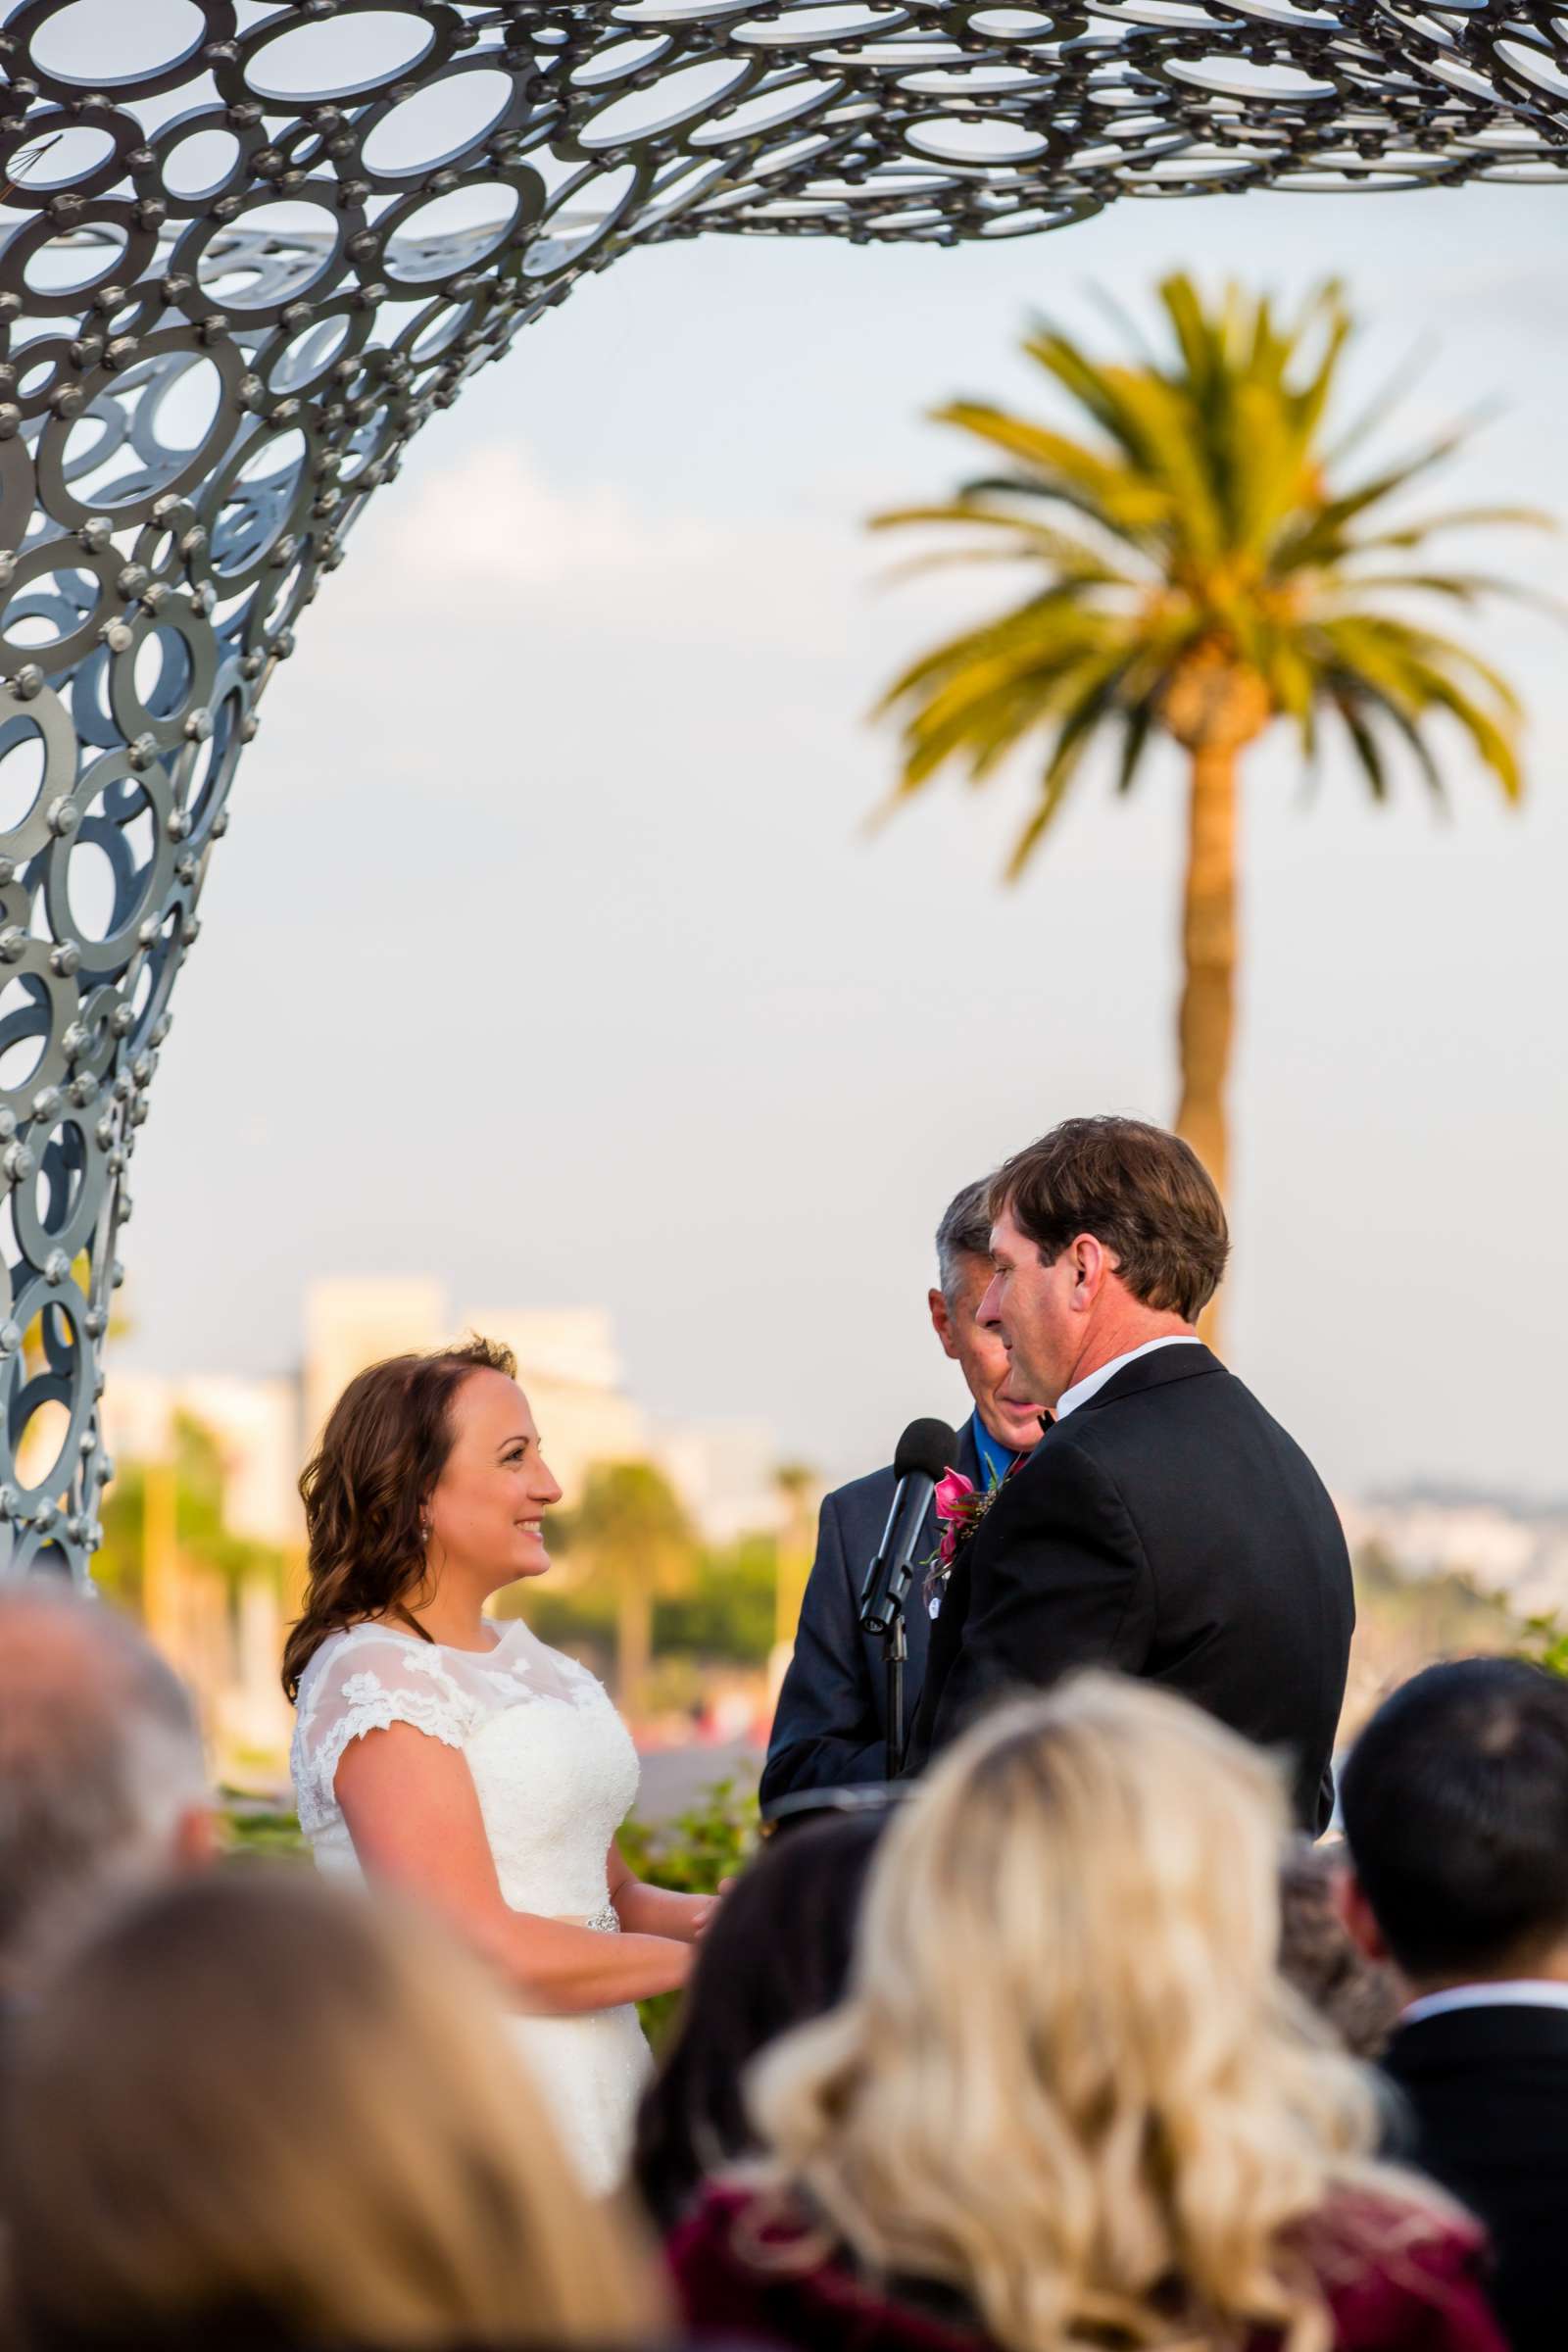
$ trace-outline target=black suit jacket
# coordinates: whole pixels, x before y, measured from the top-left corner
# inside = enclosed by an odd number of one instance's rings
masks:
[[[1496,2268],[1488,2291],[1513,2352],[1559,2352],[1568,2344],[1568,2270],[1563,2257],[1564,2225],[1568,2218],[1568,2010],[1499,2004],[1444,2012],[1398,2029],[1381,2064],[1400,2096],[1393,2151],[1429,2173],[1485,2224],[1492,2235]]]
[[[1255,1741],[1288,1754],[1298,1816],[1306,1829],[1321,1832],[1333,1811],[1331,1762],[1354,1617],[1345,1536],[1328,1494],[1300,1449],[1204,1346],[1185,1343],[1138,1358],[1048,1433],[1007,1484],[957,1560],[936,1624],[908,1764],[915,1771],[988,1703],[1022,1687],[1048,1685],[1068,1669],[1093,1664],[1166,1683]]]
[[[883,1642],[858,1629],[860,1586],[885,1527],[896,1485],[891,1465],[827,1494],[821,1507],[816,1555],[807,1584],[792,1661],[782,1686],[760,1793],[763,1804],[799,1790],[879,1782],[886,1778],[886,1697]],[[906,1722],[912,1721],[922,1685],[931,1628],[918,1565],[906,1603]],[[973,1481],[980,1477],[971,1421],[960,1430],[957,1468]],[[917,1564],[937,1548],[934,1505],[928,1509],[915,1554]]]

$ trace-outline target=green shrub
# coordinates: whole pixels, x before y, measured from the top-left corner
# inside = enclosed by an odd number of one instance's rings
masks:
[[[1520,1648],[1522,1655],[1556,1676],[1568,1678],[1568,1627],[1554,1614],[1535,1615],[1525,1621]]]
[[[220,1812],[225,1830],[227,1849],[234,1857],[298,1858],[307,1854],[307,1845],[295,1815],[289,1811],[265,1807],[252,1800],[236,1800],[225,1790],[221,1795]]]
[[[638,1876],[681,1892],[713,1893],[723,1880],[738,1875],[753,1855],[759,1837],[759,1807],[756,1793],[729,1778],[712,1786],[691,1808],[669,1823],[650,1826],[631,1818],[618,1834],[622,1854]],[[667,2033],[681,1997],[672,1992],[640,2004],[643,2025],[656,2050]]]

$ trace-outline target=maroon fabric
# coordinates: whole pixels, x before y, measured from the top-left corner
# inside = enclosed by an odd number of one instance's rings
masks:
[[[760,2233],[764,2245],[785,2249],[793,2232],[743,2193],[711,2189],[667,2242],[668,2259],[688,2322],[696,2329],[723,2329],[767,2336],[797,2352],[995,2352],[980,2331],[906,2304],[889,2302],[834,2262],[795,2271],[758,2266],[742,2242]],[[1479,2282],[1486,2245],[1481,2232],[1467,2226],[1440,2227],[1432,2237],[1382,2263],[1324,2260],[1319,2273],[1335,2326],[1334,2352],[1508,2352]],[[1248,2352],[1277,2352],[1279,2337],[1272,2330],[1253,2337]],[[1344,2244],[1343,2233],[1323,2230],[1320,2237]]]

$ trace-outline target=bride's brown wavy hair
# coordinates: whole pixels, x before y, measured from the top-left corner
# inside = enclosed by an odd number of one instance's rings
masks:
[[[308,1572],[304,1610],[286,1640],[282,1665],[282,1687],[292,1702],[309,1660],[331,1634],[353,1623],[395,1615],[419,1633],[408,1606],[427,1582],[420,1514],[452,1449],[451,1407],[459,1388],[477,1371],[488,1370],[515,1379],[515,1357],[506,1346],[475,1336],[466,1343],[426,1354],[409,1353],[375,1363],[353,1378],[337,1401],[299,1482],[308,1534]]]

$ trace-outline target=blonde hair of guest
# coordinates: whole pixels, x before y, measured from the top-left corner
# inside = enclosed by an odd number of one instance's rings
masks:
[[[505,2023],[486,1981],[421,1918],[326,1886],[302,1869],[230,1869],[141,1904],[82,1955],[8,2038],[8,2285],[28,2347],[130,2340],[241,2317],[285,2340],[365,2346],[642,2344],[657,2338],[667,2316],[647,2254],[618,2215],[592,2205],[578,2188],[537,2097],[507,2047]]]
[[[1183,1701],[1146,1686],[1090,1674],[990,1718],[953,1748],[890,1831],[872,1877],[847,2003],[764,2052],[750,2078],[751,2111],[773,2155],[773,2173],[873,2275],[940,2282],[958,2291],[1004,2352],[1070,2352],[1115,2340],[1145,2346],[1207,2345],[1274,2328],[1290,2352],[1327,2352],[1332,2327],[1305,2256],[1315,2222],[1344,2190],[1354,2198],[1332,2258],[1384,2258],[1450,2212],[1434,2191],[1371,2161],[1378,2115],[1370,2081],[1278,1976],[1278,1873],[1289,1823],[1280,1776],[1265,1758]]]

